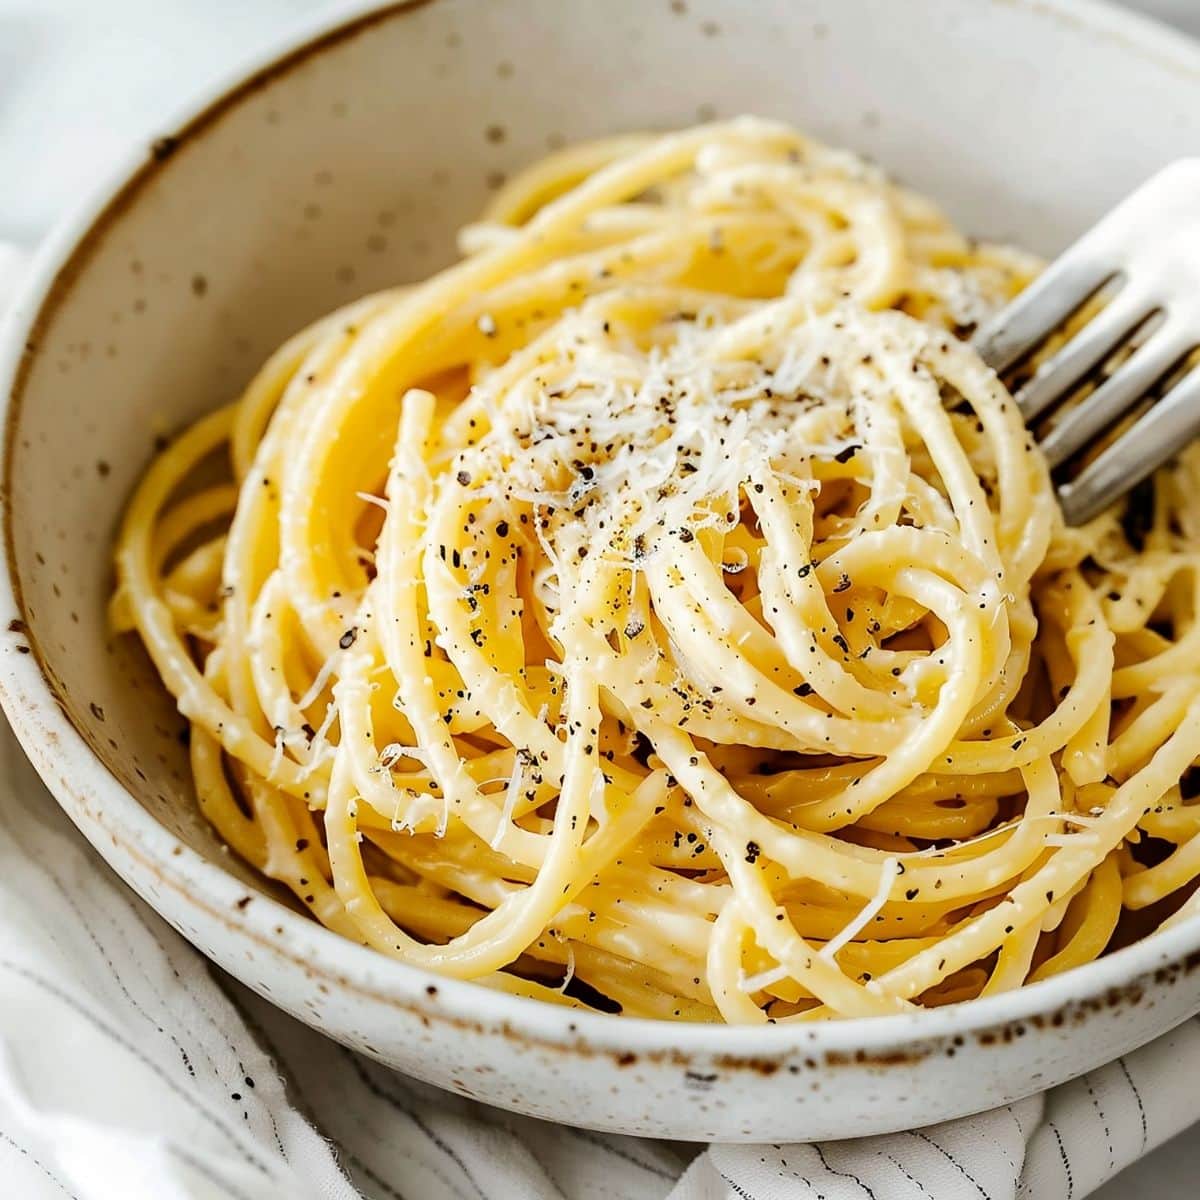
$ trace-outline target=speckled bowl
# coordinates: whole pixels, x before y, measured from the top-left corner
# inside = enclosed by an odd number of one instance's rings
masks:
[[[876,157],[943,202],[967,229],[1051,252],[1155,167],[1200,145],[1200,49],[1175,35],[1106,7],[1069,0],[907,0],[902,21],[884,0],[607,0],[437,0],[357,12],[287,40],[271,55],[205,95],[151,145],[139,147],[45,249],[9,322],[0,354],[0,395],[6,395],[1,490],[7,563],[0,589],[0,698],[24,746],[62,806],[117,872],[189,939],[231,973],[310,1025],[399,1069],[491,1103],[592,1127],[689,1139],[772,1140],[851,1136],[927,1123],[1015,1099],[1092,1067],[1152,1038],[1200,1008],[1200,921],[1026,990],[935,1012],[789,1028],[688,1027],[572,1012],[433,977],[331,935],[270,894],[218,844],[194,808],[176,713],[131,639],[113,643],[105,629],[110,542],[123,502],[160,436],[230,398],[280,339],[318,314],[368,289],[425,274],[452,255],[452,234],[510,169],[564,140],[749,111],[784,117]]]

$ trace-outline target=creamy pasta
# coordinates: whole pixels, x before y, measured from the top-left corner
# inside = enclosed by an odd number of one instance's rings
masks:
[[[888,1013],[982,996],[1048,977],[1198,908],[1200,808],[1190,806],[1189,771],[1200,752],[1200,458],[1189,451],[1131,503],[1075,531],[1063,526],[1047,470],[1009,393],[964,339],[1037,272],[1034,259],[963,238],[931,203],[862,161],[774,123],[748,118],[663,136],[622,137],[559,152],[514,179],[460,238],[464,260],[420,284],[364,298],[297,335],[269,360],[241,398],[185,430],[151,466],[130,503],[116,552],[115,626],[138,633],[187,722],[198,803],[223,840],[330,929],[414,965],[556,1003],[666,1019],[755,1023]]]

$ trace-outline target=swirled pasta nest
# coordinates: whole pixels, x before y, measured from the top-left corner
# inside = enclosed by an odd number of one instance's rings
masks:
[[[664,1018],[755,1023],[890,1012],[997,992],[1079,965],[1134,934],[1191,913],[1200,849],[1187,774],[1199,751],[1196,455],[1160,473],[1150,495],[1075,532],[1062,528],[1047,471],[1007,390],[961,338],[1037,271],[1030,258],[963,239],[931,204],[862,162],[772,123],[746,119],[665,136],[613,139],[556,154],[511,183],[463,238],[465,260],[420,285],[370,297],[300,333],[267,363],[241,399],[186,430],[151,467],[130,505],[117,550],[116,626],[137,631],[188,722],[198,803],[230,846],[331,928],[408,962],[549,1001]],[[229,483],[197,484],[214,453],[229,462]]]

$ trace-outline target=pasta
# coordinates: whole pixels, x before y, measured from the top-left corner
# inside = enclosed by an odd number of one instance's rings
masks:
[[[1009,393],[963,339],[1037,273],[1033,258],[961,237],[934,206],[869,165],[772,122],[746,118],[662,136],[628,136],[560,151],[507,184],[461,238],[464,260],[425,282],[366,298],[299,333],[269,360],[241,398],[185,430],[152,464],[130,502],[116,550],[115,627],[137,632],[187,722],[198,803],[224,842],[332,930],[414,965],[547,1001],[653,1018],[756,1023],[881,1014],[983,996],[1049,977],[1199,908],[1200,820],[1188,774],[1200,753],[1200,456],[1188,450],[1128,504],[1075,531],[1063,526],[1046,468]]]

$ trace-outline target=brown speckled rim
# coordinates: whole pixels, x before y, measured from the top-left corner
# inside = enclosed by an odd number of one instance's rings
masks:
[[[908,1065],[968,1037],[982,1045],[1004,1045],[1030,1028],[1071,1024],[1101,1009],[1138,1004],[1149,986],[1173,983],[1200,968],[1200,917],[1075,970],[1020,990],[945,1008],[797,1026],[743,1027],[690,1025],[566,1009],[433,975],[341,938],[264,894],[249,895],[239,880],[168,833],[119,782],[87,744],[56,694],[26,620],[15,557],[10,490],[22,400],[41,339],[113,224],[137,203],[145,187],[240,102],[324,51],[435,0],[380,5],[361,1],[292,35],[198,97],[163,137],[130,153],[93,197],[61,224],[36,257],[25,288],[8,313],[0,339],[0,419],[3,423],[0,505],[6,559],[0,582],[0,702],[27,754],[64,809],[107,859],[137,863],[160,888],[172,889],[202,922],[217,921],[236,944],[285,958],[303,976],[415,1013],[448,1029],[469,1029],[584,1058],[603,1055],[624,1066],[641,1059],[771,1074],[784,1063]],[[993,5],[1026,8],[1039,18],[1120,45],[1123,50],[1195,82],[1200,103],[1200,45],[1156,22],[1099,0],[979,0]]]

